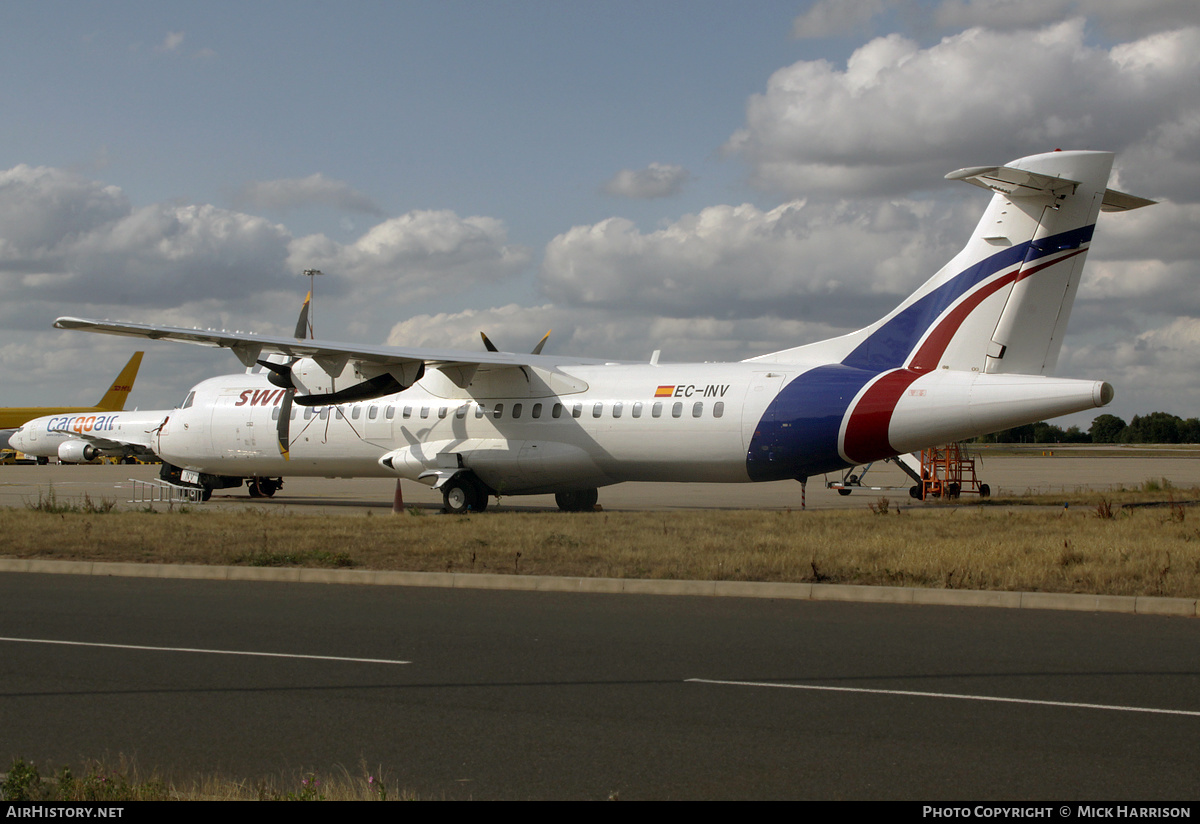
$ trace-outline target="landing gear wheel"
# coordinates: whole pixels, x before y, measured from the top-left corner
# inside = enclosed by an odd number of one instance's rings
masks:
[[[946,490],[946,497],[949,499],[958,499],[960,496],[961,489],[959,484],[953,482],[948,484]]]
[[[247,483],[249,495],[254,498],[267,497],[272,497],[282,486],[282,479],[258,478],[251,478]]]
[[[921,485],[913,485],[909,491],[910,497],[917,500],[923,500],[923,490]]]
[[[209,501],[212,495],[213,491],[212,487],[203,487],[201,494],[201,500],[206,502]]]
[[[485,510],[488,502],[486,493],[474,478],[469,475],[463,474],[457,476],[445,484],[442,489],[443,493],[444,509],[448,514],[465,514],[469,512],[481,512]]]
[[[852,491],[846,488],[839,488],[837,491],[839,495],[845,496],[849,496]]]
[[[979,493],[982,498],[986,498],[990,496],[990,486],[985,483],[979,485]]]
[[[598,490],[592,489],[555,493],[555,500],[559,509],[565,512],[576,512],[593,511],[598,501]]]

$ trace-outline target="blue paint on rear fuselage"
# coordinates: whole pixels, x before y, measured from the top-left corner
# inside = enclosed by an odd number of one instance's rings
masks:
[[[929,328],[954,304],[970,291],[1001,271],[1067,249],[1074,249],[1091,240],[1095,226],[1091,225],[1035,241],[1029,241],[1000,251],[971,266],[900,311],[859,344],[840,364],[820,367],[801,374],[785,386],[767,408],[754,433],[747,454],[747,472],[753,481],[799,479],[852,466],[840,456],[839,441],[840,426],[852,401],[865,385],[881,373],[904,366]]]

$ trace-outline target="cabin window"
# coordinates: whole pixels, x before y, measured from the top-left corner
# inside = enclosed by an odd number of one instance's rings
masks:
[[[457,408],[455,413],[455,417],[460,420],[465,418],[468,407],[468,404],[463,404]]]
[[[426,405],[421,407],[420,412],[420,419],[426,419],[429,417],[430,407]]]
[[[561,403],[555,403],[552,409],[552,417],[556,419],[560,418],[563,410],[563,407]]]
[[[340,407],[335,407],[336,420],[341,420],[345,418],[343,409],[339,406]]]
[[[632,407],[631,413],[633,418],[640,418],[643,410],[643,402],[635,402]]]
[[[482,404],[476,404],[475,409],[475,418],[479,419],[483,418],[486,413],[484,408]]]
[[[376,420],[378,415],[378,406],[373,405],[368,408],[368,420]]]
[[[514,403],[512,410],[512,417],[515,419],[520,418],[522,410],[522,403]]]
[[[311,420],[313,416],[314,412],[313,407],[305,407],[304,412],[304,420]]]
[[[724,406],[723,401],[719,401],[714,403],[713,412],[713,418],[719,418],[723,416]]]
[[[531,417],[535,419],[539,419],[541,415],[542,407],[542,403],[536,403],[532,408]]]
[[[661,417],[663,406],[662,402],[655,402],[652,407],[652,417],[657,418]]]
[[[319,418],[322,420],[327,420],[329,413],[329,407],[321,407],[319,414]]]
[[[603,410],[603,402],[598,402],[594,404],[593,413],[593,418],[600,418],[602,414]]]
[[[703,402],[696,402],[693,406],[692,415],[694,418],[698,418],[702,416],[703,410]]]
[[[582,414],[583,406],[582,402],[578,402],[573,405],[572,414],[572,418],[580,418]]]
[[[613,418],[620,418],[622,414],[623,408],[623,402],[614,402],[613,407]]]
[[[297,417],[298,410],[294,405],[290,411],[290,420],[295,421]]]
[[[357,406],[352,407],[351,414],[352,419],[357,420],[361,417],[361,407]]]
[[[439,408],[438,415],[438,419],[443,419],[447,417],[448,413],[448,407],[443,406]]]
[[[681,402],[675,402],[672,407],[672,417],[677,418],[681,417],[682,413],[683,403]]]
[[[494,408],[494,418],[499,420],[502,416],[504,407],[503,403],[497,403]]]
[[[275,406],[272,410],[272,420],[278,421],[280,416],[280,408]]]
[[[405,420],[411,418],[413,408],[411,405],[406,405],[403,409],[402,416]]]
[[[391,405],[388,405],[385,410],[385,415],[386,419],[390,420],[394,419],[395,413],[395,407]]]

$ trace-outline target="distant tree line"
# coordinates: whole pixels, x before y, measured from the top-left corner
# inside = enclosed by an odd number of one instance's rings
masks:
[[[1167,444],[1200,443],[1200,418],[1185,419],[1163,412],[1154,412],[1144,416],[1134,416],[1129,423],[1114,415],[1104,414],[1096,417],[1086,432],[1074,425],[1066,429],[1044,422],[1040,422],[1004,430],[974,439],[975,443],[1094,443],[1117,444]]]

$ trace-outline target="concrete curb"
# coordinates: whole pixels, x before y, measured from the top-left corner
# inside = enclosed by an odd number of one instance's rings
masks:
[[[521,575],[222,566],[171,564],[151,564],[0,558],[0,572],[36,573],[158,578],[432,587],[529,591],[739,597],[897,604],[1043,609],[1197,617],[1200,599],[1035,592],[1005,592],[832,584],[551,577]]]

